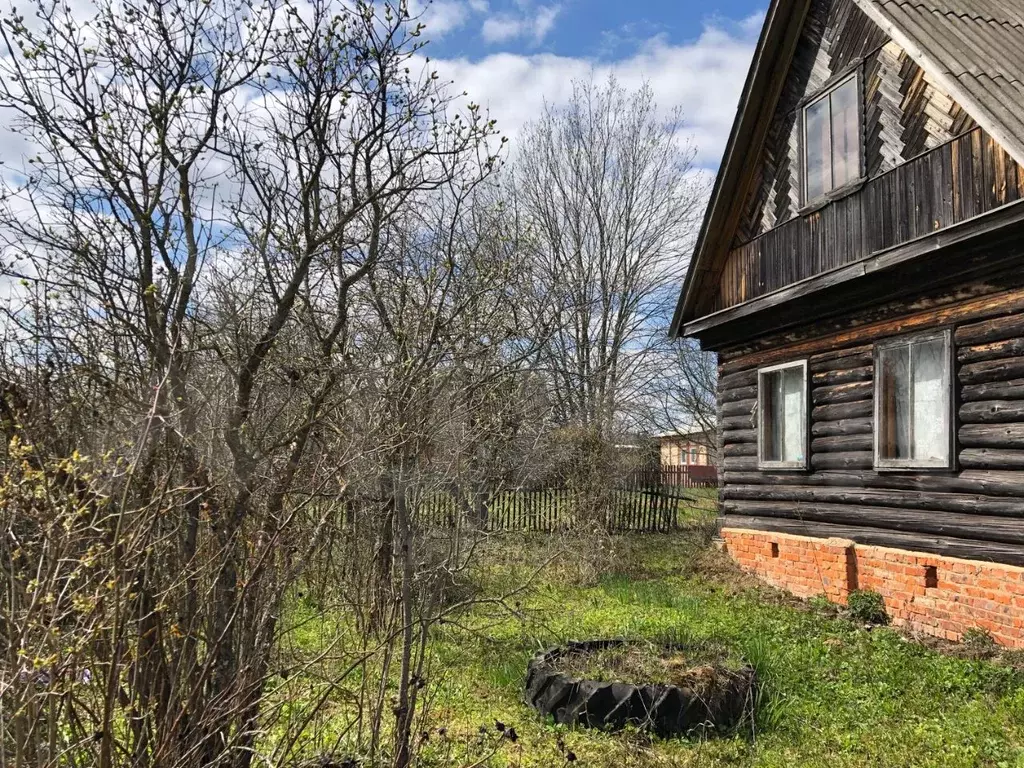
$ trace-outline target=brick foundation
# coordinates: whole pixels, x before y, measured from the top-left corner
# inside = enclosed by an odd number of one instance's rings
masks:
[[[1024,568],[858,544],[845,539],[820,539],[787,534],[726,528],[720,532],[729,553],[743,569],[774,585],[801,597],[824,595],[831,601],[844,604],[851,590],[872,590],[882,595],[893,624],[951,640],[959,640],[967,628],[986,629],[999,644],[1024,648]]]

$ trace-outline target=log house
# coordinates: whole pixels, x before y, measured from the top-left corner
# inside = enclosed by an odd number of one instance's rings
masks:
[[[1024,647],[1024,9],[1011,0],[772,0],[673,322],[673,334],[694,337],[719,356],[718,408],[723,462],[720,470],[721,536],[740,566],[800,595],[823,594],[841,603],[854,588],[880,591],[895,623],[954,640],[970,627],[983,628],[1004,644]]]

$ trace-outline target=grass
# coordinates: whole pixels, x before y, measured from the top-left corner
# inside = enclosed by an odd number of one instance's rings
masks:
[[[991,766],[1024,766],[1024,676],[1010,665],[940,653],[885,627],[868,631],[816,600],[813,607],[781,596],[736,573],[720,554],[696,549],[684,536],[642,536],[617,539],[607,573],[589,584],[577,584],[574,555],[554,562],[511,609],[512,617],[482,607],[459,623],[438,628],[433,723],[445,730],[427,749],[422,765],[464,765],[480,759],[493,766],[560,766],[571,751],[575,765],[606,768],[640,766]],[[764,685],[755,727],[731,737],[698,742],[651,739],[640,733],[608,734],[557,727],[541,720],[520,701],[525,665],[535,651],[569,638],[624,637],[652,640],[681,633],[691,638],[713,640],[739,650],[757,668]],[[504,537],[491,547],[479,575],[486,593],[497,594],[522,578],[529,565],[551,554],[553,542],[543,537]],[[479,758],[484,748],[469,736],[482,728],[493,733],[495,720],[515,729],[517,740],[490,758]],[[445,756],[431,763],[430,752]]]

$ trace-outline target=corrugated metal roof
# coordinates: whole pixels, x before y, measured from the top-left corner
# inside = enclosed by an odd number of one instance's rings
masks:
[[[956,100],[1020,163],[1024,164],[1024,2],[1020,0],[854,0],[861,9],[907,50],[908,54]]]

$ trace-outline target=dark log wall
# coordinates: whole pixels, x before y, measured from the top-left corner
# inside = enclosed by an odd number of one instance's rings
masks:
[[[942,308],[860,325],[860,318],[848,317],[849,329],[821,338],[808,328],[806,338],[777,348],[724,352],[720,356],[719,415],[723,439],[722,508],[726,527],[780,531],[818,537],[841,536],[862,543],[1024,565],[1024,289],[1014,288]],[[956,455],[959,467],[953,472],[876,472],[873,468],[873,343],[878,340],[931,327],[953,327],[955,351]],[[808,358],[811,379],[811,468],[806,472],[762,472],[757,469],[756,371],[759,366]]]
[[[801,107],[833,79],[859,69],[864,91],[864,168],[871,179],[974,127],[974,122],[957,103],[941,92],[914,62],[855,6],[853,0],[813,0],[769,133],[757,178],[750,191],[736,239],[737,246],[795,217],[802,204],[799,154],[800,146],[799,116]]]

